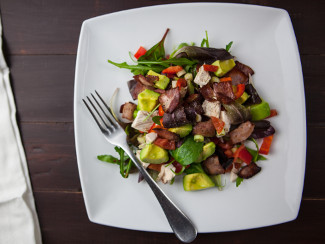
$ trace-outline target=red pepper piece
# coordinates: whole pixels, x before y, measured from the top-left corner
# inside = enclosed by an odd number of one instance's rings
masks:
[[[176,65],[178,66],[171,66],[163,70],[162,73],[169,74],[175,74],[182,70],[183,70],[182,66]]]
[[[237,87],[237,92],[236,90],[235,95],[236,99],[240,98],[241,97],[245,90],[245,84],[239,84],[235,87]]]
[[[243,143],[239,148],[237,148],[236,152],[234,154],[234,162],[236,162],[238,157],[239,157],[239,155],[240,151],[244,149],[245,147]]]
[[[230,77],[222,77],[224,78],[220,78],[220,82],[223,82],[232,81],[232,78]]]
[[[205,71],[214,72],[216,72],[217,71],[219,67],[214,65],[210,65],[204,64],[203,66]]]
[[[135,58],[138,59],[146,53],[146,49],[144,47],[140,46],[138,50],[134,55]]]
[[[275,109],[271,109],[270,112],[270,116],[266,117],[269,118],[279,115],[278,114],[276,109]]]
[[[163,116],[165,112],[164,111],[162,107],[162,105],[160,105],[158,109],[158,112],[159,116]]]
[[[261,146],[259,152],[261,154],[267,155],[268,154],[272,143],[273,137],[273,135],[269,136],[264,138]]]
[[[243,161],[248,165],[251,163],[253,157],[252,156],[245,147],[239,152],[238,157],[239,158]]]
[[[180,91],[181,87],[186,87],[187,85],[187,83],[185,79],[183,78],[179,78],[177,81],[176,85]]]
[[[225,124],[221,119],[211,116],[212,122],[218,134],[220,134],[221,133],[223,129]]]

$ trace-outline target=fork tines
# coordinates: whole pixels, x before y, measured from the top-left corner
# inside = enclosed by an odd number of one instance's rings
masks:
[[[97,107],[88,96],[86,96],[88,101],[91,105],[92,106],[88,105],[87,101],[84,99],[82,99],[84,103],[93,117],[97,124],[100,128],[102,132],[106,132],[110,133],[114,131],[114,129],[118,129],[118,124],[113,115],[113,113],[109,107],[103,99],[95,89],[95,92],[98,98],[96,100],[96,98],[91,92],[91,96],[97,105]],[[99,107],[100,111],[98,109]]]

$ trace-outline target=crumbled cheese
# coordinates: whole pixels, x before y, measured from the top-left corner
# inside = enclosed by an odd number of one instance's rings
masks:
[[[176,88],[177,86],[177,80],[172,80],[172,88]]]
[[[131,125],[131,127],[132,127],[140,131],[144,132],[148,132],[153,124],[152,117],[156,116],[157,114],[157,112],[155,112],[148,118],[146,117],[150,114],[148,112],[140,110],[137,114],[137,115],[135,119]]]
[[[237,173],[240,171],[237,169],[233,166],[233,167],[230,173],[230,180],[231,182],[235,182],[238,177]]]
[[[196,114],[196,122],[201,122],[202,120],[202,116],[200,114]]]
[[[158,135],[157,133],[153,132],[146,134],[145,139],[146,137],[146,143],[149,144],[155,141]]]
[[[211,77],[208,71],[205,71],[203,65],[199,68],[199,70],[196,76],[195,75],[194,83],[198,84],[201,88],[202,87],[208,83],[210,81]]]
[[[225,132],[226,135],[229,131],[231,126],[231,121],[226,111],[221,111],[220,115],[220,119],[225,123],[224,126],[224,128],[223,128]]]
[[[142,162],[140,158],[140,154],[141,150],[136,150],[136,156],[139,160],[144,168],[147,168],[149,165],[149,163]]]
[[[205,113],[205,115],[210,117],[212,116],[218,118],[220,117],[221,105],[222,104],[218,101],[215,101],[211,102],[207,100],[205,100],[202,105],[202,107]]]
[[[186,81],[191,82],[193,81],[193,74],[191,73],[186,73],[184,77]]]
[[[159,174],[158,175],[157,181],[161,181],[165,184],[170,182],[175,176],[175,173],[174,173],[176,169],[172,164],[167,165],[169,166],[163,165],[162,164],[161,169]]]
[[[177,72],[177,76],[180,77],[185,74],[186,74],[186,72],[183,68],[181,71]]]

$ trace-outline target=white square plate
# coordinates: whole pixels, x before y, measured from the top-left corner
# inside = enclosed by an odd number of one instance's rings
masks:
[[[116,62],[130,62],[129,51],[135,52],[140,45],[149,48],[160,40],[166,29],[170,28],[165,44],[167,54],[177,45],[182,42],[194,42],[199,45],[207,29],[211,47],[220,48],[233,41],[231,52],[240,61],[250,66],[255,70],[254,83],[261,96],[274,108],[278,111],[279,115],[270,120],[277,130],[268,160],[257,163],[262,167],[262,171],[252,179],[246,180],[237,188],[234,183],[228,183],[224,191],[218,191],[217,188],[195,192],[184,192],[182,185],[182,176],[178,178],[173,185],[160,185],[169,197],[187,214],[197,227],[199,232],[215,232],[247,229],[272,225],[294,220],[298,215],[304,180],[306,143],[305,104],[303,82],[300,59],[293,28],[288,14],[285,10],[249,5],[208,3],[162,5],[129,10],[106,15],[87,20],[82,25],[77,56],[74,101],[74,114],[76,149],[81,182],[88,215],[91,221],[106,225],[137,230],[171,232],[169,225],[153,194],[145,182],[137,183],[138,174],[131,175],[127,180],[120,176],[118,167],[98,161],[96,156],[102,154],[116,154],[112,145],[108,144],[81,101],[87,95],[96,89],[105,98],[110,98],[117,87],[121,88],[116,103],[116,112],[121,104],[131,99],[126,82],[132,78],[130,71],[121,69],[107,63],[107,58]]]

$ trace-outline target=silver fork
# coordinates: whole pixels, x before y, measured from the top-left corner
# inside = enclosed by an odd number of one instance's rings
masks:
[[[151,177],[134,154],[128,145],[126,139],[126,135],[124,131],[115,119],[111,110],[96,90],[95,92],[101,102],[99,102],[92,93],[91,96],[97,105],[96,106],[87,95],[87,99],[91,106],[83,99],[82,99],[91,114],[102,132],[109,143],[119,146],[127,153],[141,173],[144,178],[154,193],[161,206],[170,225],[172,230],[179,240],[186,243],[192,242],[197,237],[197,231],[196,229],[190,220],[168,197]]]

